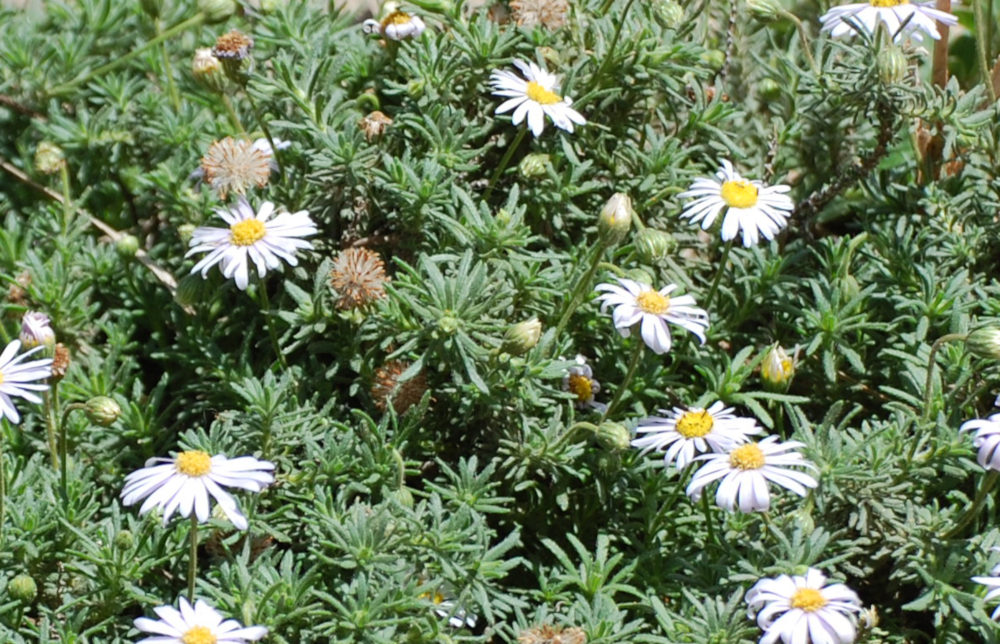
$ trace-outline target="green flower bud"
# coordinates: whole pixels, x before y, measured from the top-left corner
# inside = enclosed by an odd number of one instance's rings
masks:
[[[533,317],[532,318],[509,327],[504,336],[503,342],[501,346],[501,351],[513,355],[521,355],[527,352],[537,344],[540,338],[542,330],[542,324],[537,318]]]
[[[394,499],[400,503],[404,507],[412,509],[414,505],[414,499],[413,495],[408,488],[402,487],[390,491],[386,496]]]
[[[37,585],[33,578],[25,574],[19,574],[10,581],[7,588],[9,595],[14,599],[23,603],[29,603],[37,596]]]
[[[640,268],[634,268],[627,271],[625,276],[629,279],[643,284],[652,285],[654,280],[650,273]]]
[[[684,9],[679,3],[673,0],[661,0],[654,3],[654,14],[659,20],[664,27],[674,29],[680,26],[684,20]]]
[[[769,350],[761,364],[760,370],[761,378],[766,389],[773,392],[784,392],[789,388],[795,372],[794,362],[779,344],[775,343]]]
[[[450,335],[455,333],[461,325],[461,320],[451,315],[443,315],[438,321],[438,328],[445,333]]]
[[[123,234],[115,243],[115,248],[117,252],[121,257],[126,258],[134,257],[139,248],[140,244],[139,239],[133,235],[129,234]]]
[[[65,165],[65,157],[61,148],[52,143],[43,140],[36,149],[34,160],[35,169],[40,173],[49,175],[58,173]]]
[[[699,57],[703,64],[704,64],[712,70],[717,71],[721,70],[726,60],[726,56],[724,51],[715,49],[705,50]]]
[[[152,18],[158,18],[162,14],[163,6],[163,0],[140,0],[140,4],[143,11]]]
[[[648,227],[639,231],[636,235],[634,242],[636,252],[643,263],[652,263],[666,258],[676,248],[676,242],[671,234]]]
[[[180,278],[178,282],[174,298],[177,303],[183,307],[187,307],[194,306],[202,301],[203,289],[206,280],[197,274],[189,274]]]
[[[236,11],[237,7],[235,0],[197,0],[197,7],[198,11],[205,14],[205,22],[209,24],[221,22],[233,15]]]
[[[623,193],[615,193],[604,206],[600,214],[598,222],[598,230],[601,241],[607,245],[615,245],[622,241],[629,231],[631,226],[633,211],[630,197]]]
[[[103,427],[107,427],[114,423],[120,416],[122,412],[121,408],[117,402],[111,398],[106,396],[96,396],[87,401],[84,408],[85,414],[90,422]]]
[[[186,223],[184,224],[180,224],[177,228],[178,237],[182,243],[187,244],[191,238],[196,227],[194,224]]]
[[[880,81],[886,84],[892,84],[901,82],[905,78],[908,68],[908,62],[906,57],[902,50],[898,47],[890,44],[877,53],[876,60],[878,73]]]
[[[446,14],[451,13],[454,9],[454,4],[449,0],[410,0],[409,3],[425,11],[442,14]]]
[[[599,444],[606,449],[618,451],[626,450],[630,446],[631,438],[629,430],[623,424],[607,421],[599,425],[596,435],[596,439]]]
[[[536,48],[537,52],[543,59],[546,62],[554,68],[563,66],[564,62],[561,55],[558,50],[552,47],[544,46]]]
[[[285,0],[259,0],[258,5],[258,10],[261,14],[268,15],[275,12],[286,5]]]
[[[762,21],[771,21],[776,19],[782,10],[781,6],[777,0],[747,0],[747,6],[753,16]]]
[[[230,82],[223,68],[221,61],[213,55],[211,48],[198,48],[195,53],[192,63],[192,72],[196,81],[205,88],[218,93],[224,93],[230,86]]]
[[[988,359],[996,360],[1000,359],[1000,328],[992,326],[976,329],[969,333],[965,340],[966,350],[978,357]]]
[[[770,78],[766,78],[759,81],[756,85],[756,93],[760,100],[766,102],[771,102],[779,99],[782,94],[782,87],[780,83]]]
[[[518,166],[518,171],[523,178],[528,179],[545,176],[547,173],[547,166],[550,160],[550,155],[542,153],[533,153],[525,156]]]
[[[126,530],[122,530],[115,535],[113,543],[115,548],[122,551],[128,551],[132,549],[134,545],[134,536],[131,531]]]

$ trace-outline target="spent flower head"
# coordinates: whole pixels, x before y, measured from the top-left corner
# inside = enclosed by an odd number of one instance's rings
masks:
[[[572,98],[559,95],[559,84],[556,76],[542,69],[534,63],[515,59],[512,64],[520,70],[524,78],[506,70],[493,70],[490,79],[494,95],[509,99],[496,108],[495,113],[500,114],[513,110],[512,123],[516,126],[526,119],[528,127],[536,138],[542,134],[546,115],[559,128],[570,132],[574,132],[574,123],[581,125],[586,124],[586,119],[572,108]]]
[[[343,309],[354,309],[363,307],[385,297],[385,284],[390,280],[386,274],[384,262],[376,252],[364,247],[353,247],[341,251],[334,260],[330,273],[330,283],[339,296],[337,307]]]
[[[274,152],[270,143],[266,138],[260,138],[251,143],[245,139],[226,138],[213,142],[202,159],[200,168],[189,176],[193,179],[203,178],[224,200],[230,191],[238,195],[245,195],[251,187],[262,187],[267,184],[271,173],[277,169]],[[288,147],[290,142],[275,139],[275,147],[280,150]]]
[[[663,354],[670,350],[672,341],[668,323],[680,326],[698,337],[703,344],[706,339],[704,331],[708,328],[708,313],[696,306],[693,296],[687,295],[670,298],[670,294],[678,285],[671,284],[658,290],[653,289],[650,285],[625,278],[616,278],[619,284],[601,283],[595,289],[603,293],[597,299],[602,302],[601,310],[614,306],[613,319],[615,327],[623,337],[629,337],[634,326],[639,325],[642,338],[646,345],[657,354]]]
[[[565,25],[569,8],[568,0],[512,0],[509,4],[512,13],[512,17],[518,26],[528,28],[540,25],[549,30],[553,31]]]
[[[825,575],[817,569],[809,568],[804,575],[780,575],[775,578],[765,578],[758,581],[747,594],[748,614],[751,618],[755,616],[758,624],[764,631],[760,644],[772,644],[780,640],[785,644],[849,644],[855,641],[857,614],[863,609],[860,600],[856,593],[843,584],[827,584]]]

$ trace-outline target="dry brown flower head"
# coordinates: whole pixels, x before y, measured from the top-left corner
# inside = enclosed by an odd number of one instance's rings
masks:
[[[360,247],[342,250],[334,260],[330,275],[331,284],[339,296],[338,307],[342,309],[355,309],[369,304],[385,296],[384,284],[390,280],[385,272],[384,263],[377,253],[366,248]]]
[[[236,140],[229,136],[212,144],[202,159],[202,167],[205,179],[219,194],[224,200],[230,191],[243,196],[251,186],[261,187],[267,184],[271,172],[270,155],[259,149],[247,140]]]
[[[387,128],[392,124],[393,120],[378,109],[362,117],[358,122],[359,128],[364,132],[366,139],[370,142],[381,137]]]
[[[513,18],[520,27],[532,27],[539,24],[550,30],[555,30],[565,25],[569,7],[568,0],[512,0],[509,4],[512,11]]]
[[[560,626],[554,626],[545,624],[522,632],[518,638],[518,644],[585,644],[587,640],[585,632],[581,629],[577,627],[564,628]]]
[[[386,363],[375,371],[374,378],[371,388],[371,394],[379,411],[384,412],[391,403],[397,414],[401,414],[420,401],[427,389],[426,377],[423,371],[404,382],[399,382],[399,377],[412,365],[404,361],[395,360]]]
[[[63,343],[57,343],[54,347],[54,352],[51,366],[52,378],[55,382],[62,380],[71,362],[71,357],[69,349]]]
[[[254,44],[253,39],[237,30],[233,30],[225,34],[219,36],[212,50],[212,54],[217,58],[224,60],[241,60],[247,57],[252,49]]]

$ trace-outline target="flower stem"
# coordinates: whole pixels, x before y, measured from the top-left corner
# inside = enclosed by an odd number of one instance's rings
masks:
[[[288,366],[284,355],[281,350],[273,323],[274,316],[269,299],[266,284],[262,281],[259,286],[259,291],[261,295],[261,303],[265,313],[265,320],[272,346],[277,358],[283,369],[287,370]]]
[[[701,499],[702,506],[706,522],[707,538],[710,543],[716,543],[715,532],[713,522],[711,506],[709,500],[709,495],[703,492]]]
[[[643,350],[644,344],[638,337],[635,341],[635,347],[626,374],[619,387],[618,387],[612,400],[609,404],[601,418],[601,422],[608,418],[610,414],[614,411],[631,382],[636,371]]]
[[[133,59],[152,47],[191,27],[201,24],[205,18],[204,13],[200,13],[164,31],[154,38],[146,42],[141,46],[81,76],[51,88],[48,92],[49,97],[68,93],[80,85],[97,76],[104,74],[117,68]]]
[[[0,542],[2,542],[4,524],[5,522],[5,508],[6,486],[6,474],[4,464],[4,454],[2,449],[4,440],[6,439],[7,429],[8,425],[5,417],[0,422]]]
[[[56,421],[56,412],[54,407],[52,390],[43,393],[45,423],[46,421],[46,431],[50,456],[51,464],[54,471],[58,471],[59,467],[57,432]],[[53,390],[58,385],[53,385]]]
[[[989,64],[990,48],[991,44],[988,39],[987,31],[989,27],[983,11],[983,5],[987,0],[972,0],[975,20],[976,34],[976,47],[982,74],[983,81],[987,88],[992,103],[995,103],[997,99],[996,91],[993,85],[991,75],[991,68]]]
[[[61,491],[64,501],[68,503],[68,496],[67,455],[68,451],[67,428],[67,421],[69,416],[72,411],[85,408],[85,405],[81,403],[71,403],[65,408],[59,424],[59,453],[60,479]],[[52,385],[53,396],[56,397],[56,384]]]
[[[630,9],[635,0],[628,0],[625,5],[621,13],[621,18],[616,27],[613,37],[600,66],[593,77],[595,85],[600,82],[601,77],[614,55],[615,50]],[[607,13],[613,0],[606,0],[607,9],[602,11],[602,15]]]
[[[519,147],[527,133],[527,127],[519,128],[518,133],[514,140],[508,148],[500,163],[491,178],[483,199],[484,201],[488,201],[494,189],[497,182],[509,163],[515,151]]]
[[[196,514],[192,512],[189,533],[190,545],[188,579],[188,600],[193,603],[195,594],[195,584],[197,569],[198,525],[198,520]]]
[[[598,426],[592,423],[582,421],[574,423],[550,446],[554,449],[561,447],[565,443],[580,429],[586,429],[596,434],[598,430]]]
[[[941,346],[946,343],[951,341],[965,339],[966,334],[956,333],[947,334],[939,338],[932,344],[928,359],[924,392],[924,407],[921,419],[922,423],[926,422],[930,418],[931,408],[932,383],[934,370],[936,365],[936,356]]]
[[[811,52],[811,43],[802,21],[796,16],[790,12],[783,10],[779,10],[778,15],[791,21],[795,24],[799,34],[803,52],[811,69],[816,76],[821,76],[821,70],[818,66]]]
[[[576,284],[567,303],[560,316],[553,337],[553,342],[557,339],[568,323],[569,320],[579,305],[583,295],[584,290],[589,286],[601,262],[606,246],[603,242],[599,242],[594,251],[594,255],[591,260],[591,264],[587,271]]]
[[[731,240],[725,244],[716,275],[711,285],[703,306],[706,311],[710,310],[714,297],[720,283],[723,274],[725,270],[729,255],[732,249],[734,242]]]
[[[983,478],[975,497],[973,503],[961,517],[953,528],[944,535],[944,538],[949,539],[958,536],[961,532],[976,516],[990,491],[994,488],[1000,475],[1000,472],[991,469],[988,474]]]
[[[222,93],[221,98],[232,123],[243,137],[249,138],[244,126],[238,114],[235,109],[229,96]]]
[[[179,94],[173,76],[173,71],[169,56],[165,42],[160,42],[159,47],[162,57],[168,92],[175,112],[180,110],[181,104]],[[157,19],[155,20],[157,36],[159,36],[163,33],[161,20]]]
[[[70,180],[67,163],[64,162],[61,166],[60,171],[60,176],[63,198],[63,215],[61,225],[61,231],[64,244],[74,213],[74,208],[71,198],[71,191]]]
[[[280,160],[277,147],[266,122],[263,118],[251,93],[247,90],[245,93],[251,106],[252,110],[257,121],[264,133],[271,147],[272,157],[277,165],[279,174],[284,176],[283,167]]]

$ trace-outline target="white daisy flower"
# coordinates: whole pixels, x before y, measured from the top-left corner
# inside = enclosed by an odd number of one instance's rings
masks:
[[[22,362],[25,358],[41,350],[43,346],[38,346],[20,355],[17,355],[22,343],[18,340],[14,340],[8,344],[0,355],[0,417],[4,417],[14,424],[19,423],[21,417],[13,402],[11,397],[20,397],[34,403],[41,403],[42,399],[33,392],[47,390],[50,386],[33,382],[48,379],[52,374],[51,368],[52,360],[47,358],[26,362]]]
[[[736,171],[728,160],[722,160],[722,166],[713,178],[697,178],[688,190],[680,194],[680,198],[694,198],[685,207],[680,217],[691,219],[693,223],[701,222],[702,228],[706,230],[710,228],[721,211],[727,209],[722,225],[721,237],[725,242],[735,238],[738,231],[742,231],[743,245],[747,247],[757,244],[761,236],[769,240],[787,224],[787,220],[794,207],[792,200],[785,193],[791,189],[786,185],[764,186],[762,182],[746,180]]]
[[[1000,413],[989,416],[987,419],[976,419],[967,421],[961,425],[960,432],[976,430],[974,438],[974,446],[978,449],[977,458],[978,463],[985,469],[1000,470]]]
[[[593,371],[587,361],[586,357],[578,354],[575,358],[576,364],[569,368],[563,378],[562,389],[575,395],[574,406],[578,409],[594,408],[603,411],[607,407],[600,403],[595,402],[595,395],[601,391],[601,385],[593,376]]]
[[[258,640],[266,636],[268,629],[261,626],[242,627],[240,623],[232,619],[225,619],[204,600],[198,599],[193,607],[182,596],[179,601],[180,611],[169,605],[154,608],[154,612],[160,617],[159,621],[143,617],[135,619],[134,625],[140,632],[155,634],[139,641],[135,644],[242,644],[246,642]]]
[[[677,469],[684,469],[699,453],[728,451],[731,447],[746,442],[748,435],[757,434],[762,431],[754,419],[738,417],[733,412],[733,408],[724,407],[722,401],[717,401],[707,408],[692,408],[684,409],[676,407],[671,411],[661,410],[665,417],[650,417],[642,420],[636,429],[637,433],[646,435],[635,438],[631,443],[633,447],[640,448],[643,454],[653,450],[666,450],[664,457],[664,467],[675,461]]]
[[[471,628],[475,628],[478,618],[475,614],[469,613],[455,603],[453,599],[447,598],[439,592],[435,592],[432,597],[429,593],[424,596],[429,598],[430,596],[434,605],[434,614],[441,618],[447,618],[449,625],[453,628],[461,628],[466,627]]]
[[[701,455],[695,459],[707,461],[694,475],[686,491],[693,501],[698,501],[705,486],[721,478],[716,494],[716,504],[729,511],[739,510],[744,513],[769,510],[770,505],[770,494],[768,488],[768,481],[775,483],[801,496],[805,496],[808,488],[815,488],[819,483],[809,474],[786,468],[794,466],[817,469],[797,452],[789,451],[804,446],[801,442],[792,441],[777,443],[777,436],[769,436],[758,442],[751,442],[733,447],[726,453]]]
[[[126,483],[121,495],[125,506],[132,505],[141,499],[145,499],[139,511],[140,516],[155,507],[162,509],[164,526],[175,512],[187,518],[193,511],[200,523],[207,521],[210,515],[209,495],[215,498],[225,514],[237,529],[244,530],[248,527],[247,519],[240,513],[235,500],[224,488],[235,487],[257,492],[273,482],[273,463],[247,456],[230,459],[223,455],[211,456],[203,451],[193,450],[179,453],[174,459],[154,458],[147,461],[144,468],[127,475]]]
[[[856,638],[856,615],[862,608],[860,600],[856,593],[843,584],[826,585],[826,579],[822,572],[810,567],[804,575],[791,576],[784,574],[774,578],[760,579],[745,597],[749,607],[748,616],[753,618],[755,613],[758,624],[765,631],[759,644],[772,644],[779,640],[785,644],[851,644]]]
[[[191,273],[201,271],[204,278],[212,266],[219,264],[222,274],[227,278],[234,277],[238,288],[245,291],[248,284],[248,259],[252,260],[257,269],[258,277],[263,279],[268,269],[278,269],[281,258],[292,266],[298,265],[294,252],[300,249],[312,249],[312,244],[300,238],[317,234],[317,228],[305,210],[292,213],[282,212],[270,219],[276,208],[272,202],[264,202],[256,214],[247,201],[241,198],[235,208],[216,209],[216,213],[228,224],[229,228],[202,227],[196,228],[190,241],[191,247],[186,256],[201,252],[209,253],[192,268]]]
[[[1000,565],[996,565],[992,570],[990,576],[977,576],[970,578],[974,581],[985,586],[989,589],[984,599],[984,603],[990,602],[1000,597]],[[991,613],[991,619],[996,620],[1000,614],[1000,605]],[[995,550],[998,548],[992,548]]]
[[[369,19],[363,23],[363,31],[367,34],[376,33],[391,40],[398,41],[407,38],[417,38],[425,29],[427,25],[418,17],[399,10],[392,11],[380,21]]]
[[[572,108],[572,98],[559,95],[559,83],[557,77],[531,62],[514,60],[513,64],[521,71],[525,79],[507,70],[493,70],[490,80],[494,96],[509,98],[494,111],[499,114],[513,110],[512,123],[516,126],[527,118],[527,126],[536,138],[542,134],[544,126],[544,117],[547,115],[557,127],[570,132],[574,132],[574,123],[581,125],[586,124],[586,119]]]
[[[874,35],[880,21],[884,23],[889,34],[894,35],[897,42],[908,36],[917,41],[922,41],[921,31],[937,41],[941,36],[937,29],[935,20],[949,27],[957,24],[958,19],[950,13],[936,9],[933,2],[911,2],[907,0],[872,0],[868,2],[852,3],[832,8],[819,18],[822,25],[821,31],[828,31],[832,37],[853,36],[859,27]]]
[[[42,345],[50,347],[54,345],[56,340],[55,335],[50,323],[50,318],[44,313],[32,311],[28,311],[22,317],[21,331],[19,337],[25,349],[30,349]]]
[[[668,322],[684,328],[698,337],[703,344],[706,339],[704,332],[708,326],[708,313],[695,306],[694,298],[688,294],[670,299],[669,295],[678,285],[668,285],[658,291],[646,284],[623,278],[616,278],[620,286],[608,283],[599,284],[595,290],[606,292],[597,298],[602,302],[601,310],[614,305],[613,319],[615,327],[623,337],[629,337],[633,326],[640,323],[640,332],[645,344],[657,354],[662,354],[670,350],[672,342]]]

